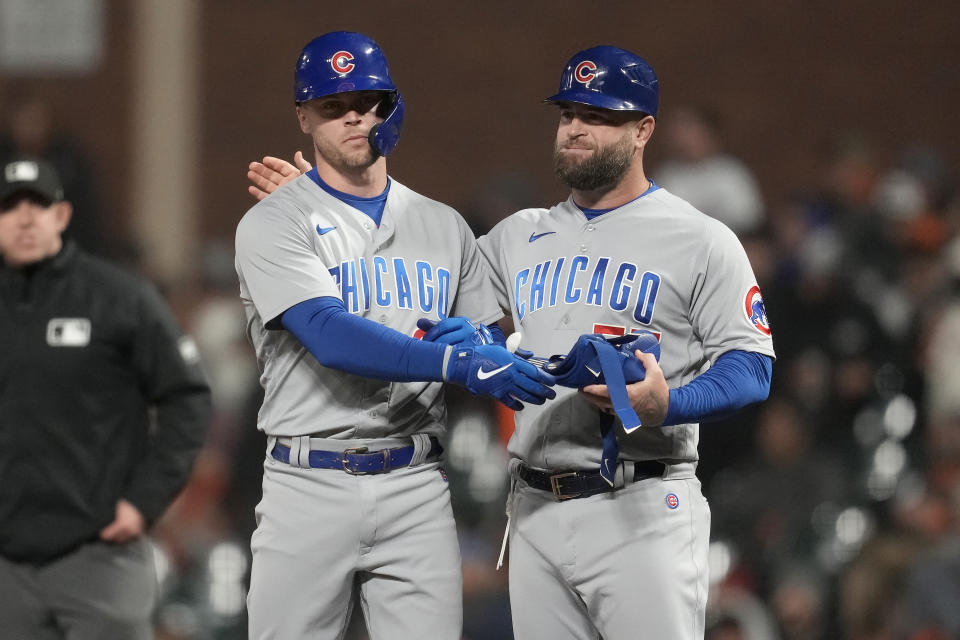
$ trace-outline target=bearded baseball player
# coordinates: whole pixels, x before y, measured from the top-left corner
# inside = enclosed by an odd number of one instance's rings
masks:
[[[416,193],[388,176],[385,157],[398,142],[404,106],[378,44],[363,34],[336,31],[317,38],[305,46],[296,66],[295,99],[299,126],[312,140],[316,167],[248,210],[236,233],[236,263],[249,337],[255,347],[265,394],[257,425],[268,435],[262,499],[256,510],[258,525],[251,542],[253,561],[248,606],[251,638],[342,638],[354,603],[359,599],[373,640],[460,639],[462,621],[462,581],[458,545],[438,440],[445,427],[442,381],[457,383],[519,409],[554,396],[549,374],[491,342],[488,334],[450,314],[492,323],[501,316],[484,263],[466,223],[454,210]],[[414,340],[418,319],[434,341]]]
[[[767,398],[774,351],[759,289],[742,245],[728,228],[660,187],[644,173],[643,155],[654,131],[658,105],[658,80],[650,64],[634,54],[612,46],[598,46],[573,55],[562,74],[559,91],[545,100],[560,109],[554,157],[557,176],[573,189],[570,198],[549,209],[524,209],[502,221],[478,243],[492,270],[498,298],[523,336],[524,347],[538,354],[565,353],[581,334],[618,335],[649,331],[659,340],[659,355],[636,350],[646,375],[626,386],[626,397],[640,421],[626,432],[606,384],[559,389],[556,400],[516,415],[516,430],[509,443],[514,486],[509,512],[509,585],[515,635],[519,639],[673,640],[703,638],[708,581],[707,564],[710,512],[696,476],[698,425]]]

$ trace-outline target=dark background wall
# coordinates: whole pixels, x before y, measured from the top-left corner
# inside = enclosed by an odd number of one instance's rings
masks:
[[[797,185],[817,182],[817,164],[832,137],[851,129],[864,133],[888,157],[912,141],[933,144],[956,167],[960,158],[960,129],[954,112],[960,101],[960,49],[956,42],[960,11],[954,2],[785,1],[741,0],[735,3],[610,1],[594,3],[551,1],[460,3],[397,1],[364,4],[247,0],[208,0],[202,4],[200,22],[201,176],[199,197],[202,235],[229,242],[236,222],[251,202],[245,191],[245,163],[266,153],[288,157],[305,144],[294,119],[291,94],[292,68],[301,47],[314,36],[333,29],[361,30],[374,37],[386,51],[394,77],[408,104],[404,134],[389,168],[396,178],[431,196],[467,210],[497,177],[518,172],[529,176],[541,204],[561,199],[564,192],[552,177],[549,156],[556,116],[539,101],[554,90],[564,63],[573,52],[602,42],[634,50],[651,61],[660,76],[662,113],[687,101],[712,105],[722,118],[729,148],[744,159],[757,174],[769,202]],[[113,229],[124,231],[135,203],[130,187],[131,2],[108,0],[107,53],[99,71],[77,77],[20,78],[0,76],[0,111],[16,91],[32,90],[54,102],[60,123],[88,150],[97,169]],[[650,161],[656,164],[658,149],[653,144]]]
[[[295,149],[306,149],[292,110],[292,67],[300,48],[315,35],[333,29],[361,30],[373,36],[387,52],[394,78],[406,96],[408,113],[402,141],[390,163],[392,175],[426,194],[464,209],[497,175],[518,171],[528,174],[550,203],[565,196],[552,175],[549,156],[556,123],[554,112],[539,102],[555,91],[564,62],[576,51],[603,42],[636,51],[653,64],[661,79],[662,113],[681,102],[712,103],[724,120],[729,147],[747,161],[772,199],[789,186],[818,180],[813,168],[832,135],[854,127],[883,146],[881,151],[892,155],[906,141],[928,141],[960,158],[960,128],[950,105],[960,105],[960,47],[955,43],[960,11],[956,3],[939,0],[926,3],[744,0],[736,3],[614,1],[591,3],[553,1],[472,3],[385,2],[364,10],[334,3],[265,2],[247,1],[209,3],[204,14],[205,40],[209,42],[202,80],[209,89],[204,108],[204,148],[208,156],[204,198],[209,233],[226,235],[249,201],[242,187],[245,161],[269,153],[289,157]]]

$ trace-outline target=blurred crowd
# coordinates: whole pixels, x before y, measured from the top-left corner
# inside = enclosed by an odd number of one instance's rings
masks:
[[[726,223],[742,238],[763,292],[777,352],[770,400],[726,421],[701,425],[700,474],[713,514],[707,637],[711,640],[941,640],[960,637],[960,436],[960,201],[956,173],[937,148],[904,142],[897,158],[880,157],[868,138],[852,133],[838,136],[813,176],[799,177],[795,191],[781,201],[769,202],[749,166],[725,150],[721,122],[707,109],[689,106],[665,114],[656,134],[665,158],[649,172],[658,183]],[[211,241],[205,249],[203,276],[190,290],[169,291],[171,301],[198,342],[213,388],[217,415],[189,486],[153,531],[163,592],[156,623],[160,640],[245,638],[244,600],[249,571],[248,543],[253,527],[266,439],[255,429],[260,392],[252,348],[246,341],[233,266],[233,245]],[[507,487],[505,442],[512,428],[510,413],[453,388],[450,394],[450,428],[445,447],[464,565],[465,639],[511,639],[506,570],[495,571],[505,519],[503,510]],[[28,149],[55,162],[78,212],[71,232],[94,252],[103,247],[99,204],[81,152],[54,131],[45,104],[27,100],[13,107],[0,154]],[[483,196],[461,207],[479,232],[516,208],[547,203],[528,201],[536,191],[514,172],[503,177],[498,199]],[[350,631],[351,640],[366,638],[358,618]]]

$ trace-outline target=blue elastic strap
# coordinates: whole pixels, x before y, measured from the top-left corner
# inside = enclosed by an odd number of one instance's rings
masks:
[[[442,381],[444,356],[447,345],[417,340],[367,319],[349,313],[337,297],[320,297],[304,301],[288,309],[281,317],[281,325],[291,332],[323,366],[370,378],[392,381]]]
[[[739,350],[733,350],[722,354],[710,368],[686,385],[670,390],[668,411],[663,424],[667,426],[692,422],[706,422],[726,417],[751,404],[765,400],[769,394],[772,371],[772,358],[763,354]]]
[[[494,343],[499,345],[504,346],[506,342],[506,337],[502,329],[497,322],[490,325],[486,325],[494,339]]]
[[[642,425],[630,402],[626,389],[626,384],[617,348],[607,342],[591,341],[598,356],[605,383],[608,389],[614,410],[621,421],[628,434]],[[601,423],[601,433],[603,445],[600,474],[610,485],[614,485],[615,474],[618,461],[619,447],[612,419]]]

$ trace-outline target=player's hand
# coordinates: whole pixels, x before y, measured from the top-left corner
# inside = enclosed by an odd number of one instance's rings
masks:
[[[261,162],[251,162],[248,168],[247,177],[253,184],[248,187],[248,192],[260,201],[280,187],[310,170],[312,166],[304,158],[302,152],[297,151],[294,157],[294,164],[273,156],[265,156]]]
[[[474,323],[466,317],[449,317],[438,322],[425,318],[420,318],[417,322],[417,327],[426,332],[421,340],[459,346],[475,346],[489,344],[494,344],[494,339],[488,328],[481,323]]]
[[[540,405],[557,395],[550,387],[554,383],[553,376],[523,359],[516,356],[499,345],[482,345],[470,347],[454,347],[445,374],[445,380],[462,385],[475,394],[492,396],[508,407],[518,411],[523,408],[523,403]]]
[[[146,530],[146,520],[136,506],[121,498],[116,505],[115,518],[109,525],[100,531],[100,539],[108,542],[119,543],[125,543],[142,536]]]
[[[669,389],[662,371],[654,354],[636,350],[635,354],[645,368],[645,379],[626,385],[628,397],[643,426],[653,427],[661,425],[666,416],[669,403]],[[585,399],[600,408],[612,413],[613,408],[607,385],[587,385],[580,392]]]

